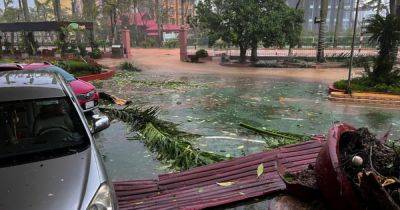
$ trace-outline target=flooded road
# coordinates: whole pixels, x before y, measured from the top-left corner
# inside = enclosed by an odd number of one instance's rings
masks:
[[[400,139],[400,112],[399,108],[356,104],[345,104],[332,102],[327,99],[327,83],[308,82],[291,79],[276,79],[235,75],[167,73],[156,74],[147,72],[141,73],[119,72],[113,79],[96,84],[98,88],[123,98],[131,100],[136,104],[144,107],[157,106],[161,109],[158,117],[179,124],[180,130],[202,135],[194,144],[203,150],[211,151],[228,156],[239,156],[265,150],[265,140],[240,127],[238,123],[247,123],[255,126],[302,134],[326,134],[328,129],[333,123],[338,121],[347,122],[357,127],[368,127],[374,132],[381,134],[392,128],[392,139]],[[138,141],[125,141],[125,128],[123,123],[114,123],[110,128],[99,135],[98,142],[101,152],[105,157],[105,163],[111,177],[115,180],[132,179],[149,179],[154,178],[156,174],[166,172],[162,164],[155,160],[156,155],[152,154]]]

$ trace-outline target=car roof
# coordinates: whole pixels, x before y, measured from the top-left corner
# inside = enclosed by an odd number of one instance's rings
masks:
[[[23,68],[24,67],[20,64],[14,63],[8,63],[4,64],[0,64],[0,71],[5,71],[18,70],[22,70]]]
[[[37,63],[23,64],[22,67],[24,70],[34,70],[46,68],[52,66],[52,64],[47,62],[42,62],[44,63]]]
[[[0,64],[0,72],[4,71],[19,70],[36,70],[46,68],[52,66],[52,64],[48,62],[45,62],[41,63],[32,63],[28,64],[20,63],[10,63]]]
[[[18,70],[16,71],[6,71],[0,72],[0,102],[5,102],[21,100],[40,99],[51,98],[64,97],[67,95],[64,91],[61,79],[54,73],[46,71],[34,70],[36,71],[24,70]]]

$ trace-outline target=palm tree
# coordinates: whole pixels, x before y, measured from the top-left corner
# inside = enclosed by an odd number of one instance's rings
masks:
[[[325,45],[326,25],[326,21],[328,8],[328,0],[321,0],[320,14],[319,31],[318,38],[317,57],[317,62],[321,62],[319,63],[325,62],[325,57],[324,53]]]
[[[375,10],[376,12],[376,14],[380,14],[380,13],[384,8],[383,2],[382,1],[384,0],[365,0],[363,3],[362,7],[369,10]]]
[[[399,76],[393,70],[394,63],[397,59],[397,44],[400,40],[398,33],[400,29],[400,20],[394,15],[390,14],[385,17],[379,16],[381,15],[376,15],[372,18],[368,20],[366,29],[368,33],[372,34],[369,41],[375,43],[379,43],[379,51],[378,56],[376,59],[374,68],[373,72],[367,71],[368,74],[372,80],[376,84],[386,84],[390,85],[394,84],[398,82]]]
[[[343,6],[343,0],[338,0],[337,3],[336,19],[335,22],[334,37],[333,46],[335,49],[338,45],[338,35],[340,26],[341,14],[341,10]]]

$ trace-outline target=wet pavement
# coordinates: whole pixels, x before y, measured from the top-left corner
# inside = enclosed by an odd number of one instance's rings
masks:
[[[374,132],[381,134],[392,128],[392,139],[400,139],[400,112],[399,108],[356,104],[344,104],[332,102],[327,99],[327,83],[308,82],[292,79],[274,79],[262,77],[216,74],[192,74],[165,72],[156,74],[148,72],[139,73],[119,72],[113,79],[97,83],[98,88],[123,98],[128,99],[141,106],[158,106],[162,109],[159,114],[159,118],[179,124],[179,128],[185,131],[203,135],[194,144],[203,150],[211,151],[228,156],[239,156],[256,152],[267,149],[263,139],[247,131],[238,125],[242,122],[261,127],[277,129],[282,131],[306,134],[325,134],[330,126],[337,121],[342,121],[350,123],[358,127],[366,126]],[[124,124],[116,122],[108,129],[100,134],[97,141],[101,152],[105,157],[105,164],[110,176],[115,180],[133,179],[152,179],[157,174],[165,172],[165,167],[155,159],[156,155],[149,153],[141,142],[124,140],[126,131]]]

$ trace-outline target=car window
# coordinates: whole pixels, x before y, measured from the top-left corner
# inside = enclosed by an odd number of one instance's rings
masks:
[[[17,101],[4,103],[0,103],[0,140],[0,166],[18,164],[26,162],[57,157],[77,152],[86,148],[89,144],[89,140],[86,132],[77,112],[73,107],[71,102],[66,98],[56,98],[56,99]]]
[[[56,66],[51,66],[44,69],[51,72],[62,74],[61,75],[67,82],[71,82],[77,79],[72,75],[66,71],[61,68],[60,68]]]

